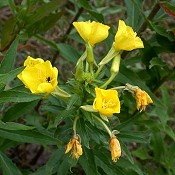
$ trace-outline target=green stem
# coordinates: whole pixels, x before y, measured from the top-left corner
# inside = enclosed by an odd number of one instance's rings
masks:
[[[86,72],[90,71],[89,70],[89,65],[87,61],[86,60],[85,71]]]
[[[93,68],[93,64],[89,64],[89,69],[92,76],[94,73]]]
[[[73,123],[73,128],[74,136],[78,135],[76,133],[76,129],[77,121],[79,118],[79,116],[76,116]]]
[[[103,120],[98,117],[94,115],[93,115],[95,119],[99,121],[104,127],[108,133],[111,138],[112,134],[112,133],[108,127],[103,121]]]
[[[99,88],[104,88],[109,84],[110,84],[115,77],[117,75],[114,73],[112,74],[111,74],[110,78]]]
[[[112,90],[125,89],[127,87],[125,86],[120,86],[112,88],[111,87]]]
[[[95,74],[95,78],[97,78],[102,69],[103,69],[104,65],[103,63],[101,66],[100,64],[100,66]]]

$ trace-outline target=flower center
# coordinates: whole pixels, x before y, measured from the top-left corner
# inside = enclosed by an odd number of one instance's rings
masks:
[[[109,101],[107,101],[104,99],[102,103],[102,108],[104,108],[105,109],[114,107],[116,104],[111,98]]]

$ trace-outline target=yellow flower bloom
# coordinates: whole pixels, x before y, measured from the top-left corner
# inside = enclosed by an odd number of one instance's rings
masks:
[[[58,83],[57,81],[58,71],[56,67],[52,67],[50,61],[45,61],[45,62],[39,59],[34,61],[30,58],[29,57],[26,63],[25,62],[26,67],[17,77],[23,82],[27,89],[28,88],[33,93],[51,93],[56,88]],[[36,63],[39,62],[38,64]]]
[[[95,88],[96,96],[96,97],[93,103],[93,108],[103,115],[107,116],[108,117],[112,116],[114,112],[115,113],[120,113],[120,102],[118,96],[118,92],[115,90],[106,90],[98,88]]]
[[[83,154],[82,148],[80,143],[78,139],[78,136],[74,136],[69,142],[66,147],[66,149],[65,154],[67,154],[71,149],[72,151],[71,153],[72,157],[72,158],[77,159]]]
[[[87,21],[85,22],[73,22],[73,24],[76,29],[85,42],[89,43],[92,46],[97,43],[102,41],[108,37],[108,31],[110,27],[101,23],[93,21],[94,22]]]
[[[137,109],[141,112],[143,110],[145,110],[146,106],[151,103],[153,103],[153,102],[149,95],[144,91],[139,88],[135,88],[137,89],[135,90],[134,95],[136,99],[137,105]]]
[[[28,66],[31,67],[36,65],[37,64],[45,62],[44,61],[44,60],[40,58],[36,58],[36,59],[29,56],[28,56],[24,63],[24,66]]]
[[[112,136],[109,142],[110,146],[111,155],[112,161],[116,162],[117,160],[121,155],[121,148],[120,144],[118,140],[115,136]]]
[[[133,29],[129,26],[127,26],[123,20],[119,20],[119,23],[118,30],[115,36],[115,41],[114,46],[116,50],[125,50],[130,51],[134,49],[140,48],[144,48],[144,46],[142,41],[139,37],[135,36],[137,35],[137,33],[133,31]]]

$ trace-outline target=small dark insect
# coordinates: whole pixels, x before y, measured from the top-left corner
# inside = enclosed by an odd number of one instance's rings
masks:
[[[52,78],[48,77],[47,76],[46,81],[50,83],[51,79]]]

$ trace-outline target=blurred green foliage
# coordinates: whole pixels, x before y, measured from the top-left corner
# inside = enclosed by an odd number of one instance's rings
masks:
[[[173,1],[143,0],[106,1],[102,0],[89,1],[83,0],[72,0],[66,1],[52,0],[20,0],[16,1],[12,0],[1,0],[0,3],[0,16],[0,42],[1,40],[0,48],[2,61],[0,67],[0,100],[1,106],[0,137],[0,169],[4,175],[56,175],[77,174],[98,175],[102,174],[107,175],[150,175],[154,174],[163,175],[171,175],[175,174],[175,135],[174,86],[175,76],[174,65],[169,64],[175,57],[175,27],[174,25],[175,5]],[[146,91],[150,95],[154,102],[145,112],[137,113],[135,106],[135,102],[129,93],[121,93],[120,99],[122,103],[122,110],[120,114],[113,116],[109,123],[112,130],[116,129],[121,132],[117,135],[121,143],[123,156],[116,163],[112,163],[108,146],[108,136],[101,126],[95,124],[90,114],[84,110],[82,113],[83,117],[78,120],[76,132],[80,134],[83,147],[83,154],[78,161],[74,160],[68,155],[64,154],[66,144],[71,137],[72,129],[72,121],[77,110],[75,106],[81,105],[81,100],[77,94],[72,95],[70,100],[66,102],[50,95],[46,100],[41,102],[42,95],[33,95],[26,89],[19,82],[15,77],[24,67],[15,68],[21,66],[19,54],[24,54],[23,60],[27,57],[28,53],[32,54],[36,54],[34,51],[25,49],[26,44],[31,38],[38,42],[47,45],[53,55],[46,55],[53,64],[59,65],[59,73],[64,75],[68,72],[70,67],[73,69],[84,48],[82,40],[74,30],[72,24],[73,21],[82,21],[93,20],[110,25],[110,37],[95,49],[97,63],[112,44],[117,24],[119,19],[124,19],[141,37],[144,42],[144,49],[131,52],[123,52],[122,57],[120,71],[116,78],[109,86],[112,87],[129,83],[138,86]],[[8,151],[24,143],[28,143],[39,144],[45,150],[51,152],[49,158],[43,166],[33,169],[29,162],[27,167],[18,166],[13,158],[7,156]],[[69,80],[67,86],[63,82],[68,79],[60,81],[60,86],[69,91],[73,94],[74,81]],[[44,35],[56,27],[58,31],[59,35],[55,40]],[[108,78],[110,69],[106,68],[100,76]],[[94,91],[88,83],[86,87],[87,92]],[[10,9],[10,15],[6,15],[4,9]],[[42,54],[42,49],[36,48]],[[66,67],[61,67],[65,61]]]

